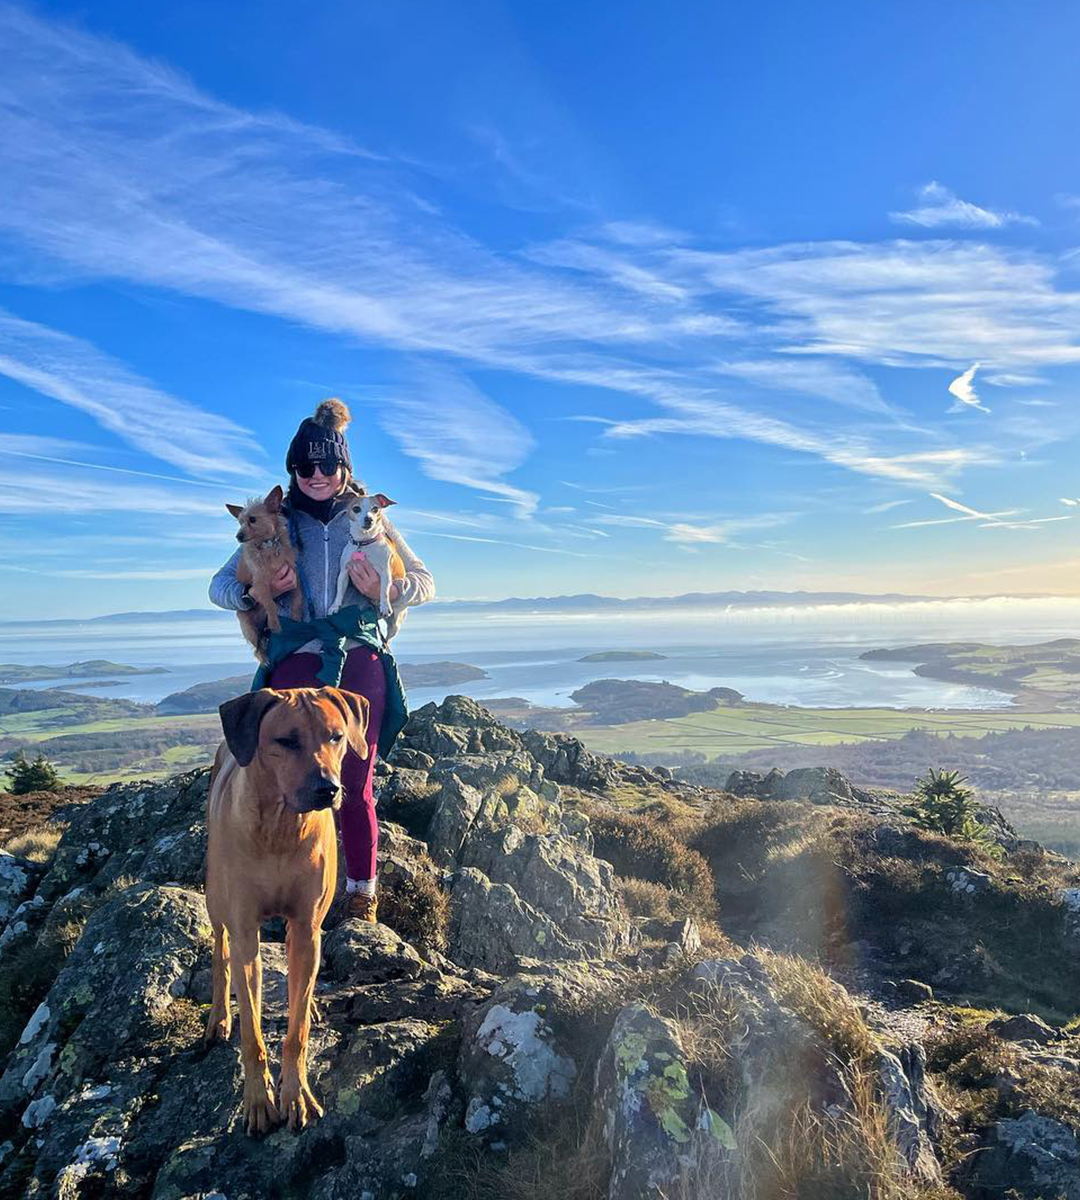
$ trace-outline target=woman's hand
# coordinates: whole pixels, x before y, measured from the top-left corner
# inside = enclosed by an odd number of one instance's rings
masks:
[[[295,572],[288,564],[284,564],[275,574],[271,581],[271,593],[275,597],[293,589],[297,586],[297,580]]]
[[[381,595],[381,582],[379,574],[363,556],[349,560],[347,568],[352,583],[355,589],[370,600],[378,602]],[[397,600],[400,591],[396,583],[392,583],[390,589],[390,596],[391,602]]]

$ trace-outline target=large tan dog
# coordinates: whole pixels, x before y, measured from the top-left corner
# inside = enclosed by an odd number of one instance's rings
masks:
[[[244,1078],[243,1116],[249,1133],[263,1132],[285,1118],[296,1130],[324,1112],[308,1087],[306,1064],[312,1001],[320,956],[321,926],[332,899],[336,881],[337,845],[333,811],[341,803],[341,766],[348,748],[367,758],[368,701],[362,696],[334,688],[265,689],[243,695],[219,707],[225,739],[217,752],[209,792],[206,902],[214,933],[213,997],[204,1040],[227,1039],[231,1034],[230,973],[235,968]],[[288,1026],[283,1046],[279,1093],[275,1103],[261,1026],[260,923],[270,915],[287,918]]]

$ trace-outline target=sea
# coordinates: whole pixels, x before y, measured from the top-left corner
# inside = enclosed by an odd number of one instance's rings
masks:
[[[435,603],[412,612],[395,642],[395,653],[404,664],[450,660],[483,669],[488,678],[447,687],[411,689],[410,703],[413,707],[458,691],[478,700],[516,696],[537,705],[572,707],[571,693],[586,683],[601,678],[663,680],[700,691],[717,686],[735,688],[751,701],[808,707],[1007,708],[1012,700],[1007,693],[920,678],[912,673],[913,663],[862,661],[859,656],[868,649],[929,642],[967,640],[1022,644],[1080,635],[1080,599],[1052,597],[747,607],[647,609],[576,611],[475,609]],[[252,671],[254,665],[232,614],[214,612],[181,618],[139,614],[102,621],[0,623],[0,663],[58,665],[99,658],[140,667],[164,667],[167,673],[118,679],[109,686],[83,679],[56,679],[18,686],[59,688],[152,703],[192,685]],[[593,652],[645,649],[664,655],[662,660],[587,663],[579,660]]]

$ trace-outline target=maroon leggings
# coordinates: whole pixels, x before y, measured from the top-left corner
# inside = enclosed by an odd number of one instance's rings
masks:
[[[341,835],[348,878],[356,880],[375,879],[378,831],[373,792],[374,767],[385,702],[385,674],[379,655],[365,648],[353,648],[346,656],[340,687],[367,697],[370,708],[367,740],[369,751],[367,759],[362,759],[349,749],[342,767],[343,802],[336,816]],[[315,676],[321,665],[321,656],[313,653],[294,653],[281,662],[272,672],[267,686],[278,689],[324,686]]]

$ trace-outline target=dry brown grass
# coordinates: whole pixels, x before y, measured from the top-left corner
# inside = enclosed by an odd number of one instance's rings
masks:
[[[1028,1060],[1019,1049],[999,1037],[984,1026],[968,1024],[937,1034],[927,1044],[929,1069],[940,1077],[957,1110],[962,1127],[968,1130],[981,1129],[998,1118],[1019,1116],[1028,1109],[1062,1122],[1080,1133],[1080,1077],[1076,1073]],[[999,1086],[1006,1080],[1010,1086]]]
[[[617,877],[617,884],[621,900],[629,915],[672,922],[680,919],[684,914],[684,905],[683,898],[669,888],[661,884],[635,878]]]
[[[844,1061],[863,1064],[870,1061],[878,1047],[855,1001],[847,991],[836,983],[818,966],[800,957],[775,953],[762,947],[756,947],[754,952],[768,973],[776,1001],[805,1020]]]
[[[714,882],[706,860],[698,853],[690,849],[672,833],[661,818],[651,814],[626,814],[608,811],[594,813],[590,820],[596,855],[612,864],[617,875],[664,886],[678,898],[671,903],[676,916],[698,915],[709,919],[715,913]]]
[[[422,948],[444,952],[447,946],[450,911],[449,896],[439,883],[432,863],[430,872],[421,868],[413,879],[405,878],[401,872],[385,872],[379,881],[379,919],[406,940]]]
[[[67,827],[66,823],[54,822],[37,826],[10,839],[2,845],[2,849],[8,853],[38,863],[48,863],[52,858],[59,842]]]
[[[465,1134],[448,1143],[425,1194],[433,1200],[607,1200],[609,1161],[597,1126],[588,1118],[588,1096],[576,1097],[570,1112],[558,1120],[537,1128],[522,1146],[510,1149],[503,1157],[480,1149]]]

